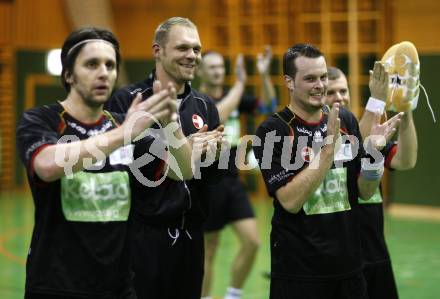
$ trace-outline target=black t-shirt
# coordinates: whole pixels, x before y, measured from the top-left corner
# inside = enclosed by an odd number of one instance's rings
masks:
[[[290,213],[283,208],[276,197],[276,191],[289,182],[308,165],[317,149],[314,150],[313,142],[320,143],[327,135],[327,113],[325,112],[319,122],[309,123],[292,114],[289,108],[285,108],[262,123],[257,130],[257,135],[261,141],[261,146],[254,146],[254,153],[259,163],[268,192],[274,199],[274,214],[272,220],[271,245],[271,265],[273,277],[288,279],[325,280],[348,277],[360,271],[361,265],[359,230],[359,223],[357,217],[358,194],[357,179],[360,169],[360,157],[364,155],[363,148],[359,145],[359,152],[348,142],[342,145],[331,168],[322,183],[306,202],[297,214]],[[344,109],[340,109],[341,133],[355,143],[355,137],[362,144],[357,121],[352,114]]]
[[[387,263],[391,260],[389,254],[386,244],[384,232],[384,218],[382,197],[379,187],[373,197],[366,201],[359,198],[359,215],[361,230],[361,238],[363,262],[365,266]],[[381,151],[385,158],[385,166],[390,169],[390,162],[396,153],[397,145],[389,141],[382,151]]]
[[[165,149],[161,144],[165,143],[163,136],[161,137],[161,130],[150,130],[152,132],[136,144],[134,152],[135,159],[148,154],[152,160],[140,169],[141,174],[151,182],[156,182],[157,186],[143,184],[132,174],[130,179],[133,192],[133,216],[153,225],[167,227],[199,227],[205,218],[208,207],[207,184],[218,179],[218,166],[215,162],[212,166],[201,168],[200,178],[187,181],[178,181],[167,178],[163,175],[163,168],[166,167],[163,157],[152,150],[154,143],[154,148]],[[179,119],[183,132],[187,136],[197,132],[204,124],[208,124],[208,130],[213,130],[219,126],[218,112],[214,103],[209,97],[191,88],[190,84],[186,84],[184,94],[178,96],[181,100],[178,111]],[[148,79],[128,86],[117,91],[108,102],[106,107],[111,111],[126,113],[137,93],[142,93],[144,101],[153,94],[154,70]],[[158,129],[158,124],[152,128]]]
[[[27,261],[26,291],[35,293],[54,294],[64,296],[82,296],[86,298],[106,298],[126,287],[129,282],[129,261],[127,235],[127,220],[130,208],[130,197],[129,178],[126,165],[131,158],[129,146],[115,151],[99,165],[101,169],[80,171],[50,183],[43,182],[33,170],[33,158],[46,146],[55,144],[62,138],[71,139],[86,139],[92,136],[106,132],[116,127],[123,119],[122,115],[105,112],[99,121],[93,124],[84,124],[69,115],[58,102],[51,105],[35,108],[25,112],[18,125],[17,132],[17,144],[20,157],[26,168],[35,206],[35,223]]]
[[[227,168],[225,174],[231,176],[238,177],[238,169],[236,165],[236,159],[237,149],[241,135],[240,113],[246,113],[251,114],[258,108],[259,100],[257,97],[250,95],[242,95],[238,108],[233,111],[228,118],[224,125],[226,138],[231,147],[229,157],[224,157],[227,161]],[[218,99],[214,99],[215,103],[221,102],[224,97],[229,91],[225,90],[222,98]]]

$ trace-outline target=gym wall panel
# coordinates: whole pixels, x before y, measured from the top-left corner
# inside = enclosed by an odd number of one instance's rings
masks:
[[[440,193],[439,189],[440,181],[440,159],[439,155],[440,141],[440,103],[438,99],[440,98],[440,91],[438,81],[438,71],[440,68],[440,55],[420,55],[421,67],[421,82],[427,90],[432,107],[436,113],[437,123],[434,123],[427,105],[425,97],[422,92],[419,97],[418,106],[414,113],[414,117],[418,138],[418,160],[415,168],[407,171],[396,171],[391,173],[390,198],[392,202],[433,205],[440,206]]]
[[[32,51],[20,50],[16,52],[15,62],[16,60],[16,97],[15,106],[16,120],[18,122],[26,108],[29,109],[29,107],[25,107],[27,102],[29,106],[35,106],[35,104],[29,103],[29,91],[26,91],[26,82],[27,78],[33,75],[42,75],[47,74],[45,67],[46,51]],[[17,156],[15,162],[15,176],[14,180],[17,186],[22,186],[25,180],[23,176],[23,167]]]
[[[434,0],[419,0],[415,1],[401,0],[393,0],[393,41],[398,42],[404,40],[410,40],[418,47],[419,52],[432,53],[440,53],[440,40],[436,35],[437,31],[440,27],[440,1]]]
[[[13,6],[12,2],[0,2],[0,45],[10,45],[12,41],[13,27],[12,29],[13,21],[12,23],[13,17]]]
[[[62,0],[14,0],[15,10],[15,44],[17,48],[32,49],[43,49],[59,47],[71,30],[64,8]]]
[[[175,16],[188,17],[198,25],[200,34],[203,42],[204,34],[203,17],[209,18],[208,14],[203,14],[205,5],[200,1],[189,0],[185,1],[174,1],[170,0],[154,1],[133,0],[129,1],[117,0],[112,0],[113,12],[118,35],[122,46],[122,53],[125,58],[152,58],[152,52],[151,48],[152,44],[153,36],[155,30],[159,24],[168,18]],[[203,5],[195,5],[201,3]]]

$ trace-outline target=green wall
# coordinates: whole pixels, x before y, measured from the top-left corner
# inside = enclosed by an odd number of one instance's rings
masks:
[[[17,72],[16,76],[16,119],[18,124],[24,109],[24,104],[26,96],[25,91],[25,81],[27,76],[31,74],[47,74],[45,65],[46,59],[46,51],[16,51],[16,68]],[[35,93],[36,105],[40,105],[52,102],[60,99],[60,95],[64,92],[60,84],[59,87],[36,87]],[[17,185],[21,185],[24,179],[22,170],[23,166],[18,157],[16,157],[15,166],[15,181]]]
[[[425,55],[420,57],[421,63],[421,83],[426,89],[429,96],[430,102],[437,119],[437,123],[433,122],[425,97],[422,93],[419,98],[418,107],[414,112],[414,116],[418,137],[418,159],[416,167],[412,170],[401,172],[394,171],[391,175],[391,192],[390,197],[393,202],[417,204],[440,205],[440,172],[440,156],[438,157],[440,146],[440,83],[438,78],[440,69],[440,55],[433,55],[427,56]]]

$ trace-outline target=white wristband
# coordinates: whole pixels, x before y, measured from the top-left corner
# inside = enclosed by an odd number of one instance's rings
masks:
[[[372,97],[370,97],[365,108],[368,111],[375,113],[379,113],[382,115],[384,111],[386,103],[385,102]]]

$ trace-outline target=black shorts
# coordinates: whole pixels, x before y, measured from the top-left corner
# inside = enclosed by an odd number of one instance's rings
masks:
[[[270,289],[270,299],[368,299],[365,279],[361,273],[353,277],[339,280],[325,281],[304,281],[272,278]]]
[[[161,228],[148,225],[138,220],[131,219],[130,224],[132,268],[135,274],[134,281],[134,285],[138,299],[200,299],[203,275],[204,271],[204,248],[203,233],[202,229],[177,230],[174,228]]]
[[[24,299],[88,299],[136,299],[138,298],[133,287],[131,286],[130,286],[119,292],[116,294],[107,296],[99,297],[95,295],[89,297],[79,296],[60,295],[44,294],[29,292],[26,291],[25,294]]]
[[[255,217],[250,202],[243,185],[240,181],[238,176],[223,176],[217,184],[209,186],[209,210],[207,219],[204,225],[204,230],[207,232],[220,230],[227,224],[238,220]]]
[[[398,293],[392,267],[390,260],[389,262],[378,264],[364,266],[363,272],[367,283],[367,287],[369,299],[380,299],[384,298],[389,299],[398,299]]]

